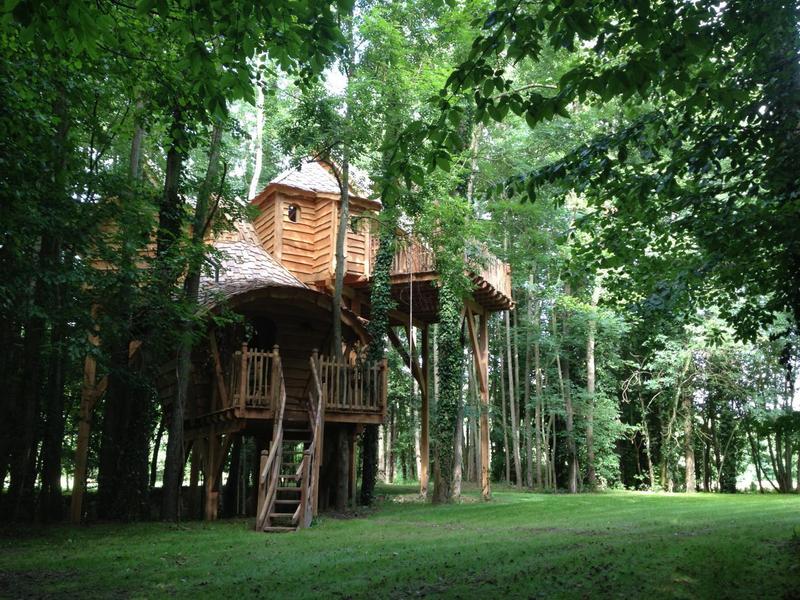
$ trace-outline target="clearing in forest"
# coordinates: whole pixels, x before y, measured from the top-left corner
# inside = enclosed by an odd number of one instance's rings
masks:
[[[478,501],[473,491],[463,503],[438,507],[413,501],[413,487],[382,487],[385,498],[378,508],[356,518],[321,517],[313,528],[287,535],[265,535],[252,532],[244,519],[172,526],[159,523],[91,525],[79,528],[63,526],[5,531],[0,545],[0,597],[121,597],[144,598],[168,597],[383,598],[439,597],[454,598],[538,597],[781,598],[800,598],[800,497],[772,495],[674,495],[625,492],[579,495],[548,495],[500,490],[489,504]]]

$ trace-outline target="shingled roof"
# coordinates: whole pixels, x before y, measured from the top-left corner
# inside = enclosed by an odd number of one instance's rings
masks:
[[[256,289],[266,287],[293,287],[309,289],[305,285],[262,248],[252,224],[245,221],[237,222],[234,231],[223,233],[214,240],[213,246],[222,253],[218,274],[210,272],[202,274],[200,285],[200,302],[205,306],[212,307],[234,296]]]
[[[299,168],[291,168],[284,171],[273,179],[269,184],[278,184],[313,192],[339,194],[340,190],[338,180],[331,171],[331,167],[318,160],[303,161]],[[365,172],[351,165],[350,170],[350,189],[352,194],[361,198],[368,198],[372,189],[372,182]]]

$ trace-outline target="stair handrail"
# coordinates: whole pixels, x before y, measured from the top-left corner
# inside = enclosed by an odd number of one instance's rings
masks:
[[[300,502],[292,518],[293,523],[302,528],[310,526],[312,519],[316,515],[319,473],[319,467],[324,431],[324,396],[318,368],[319,356],[315,349],[310,359],[311,374],[316,394],[316,409],[314,405],[314,395],[309,391],[309,412],[312,436],[310,445],[303,453],[303,458],[297,472],[300,478],[301,488],[301,495]]]
[[[286,391],[279,350],[277,344],[273,350],[274,354],[273,367],[273,382],[277,381],[277,403],[274,422],[272,444],[268,455],[260,470],[259,485],[259,492],[266,487],[263,503],[256,522],[257,529],[263,529],[268,523],[268,516],[273,510],[277,493],[277,485],[280,475],[281,460],[278,460],[283,440],[283,429],[282,425],[286,400]]]

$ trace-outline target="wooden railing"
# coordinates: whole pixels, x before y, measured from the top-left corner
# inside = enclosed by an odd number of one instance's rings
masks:
[[[473,274],[492,286],[497,291],[505,295],[506,297],[511,298],[511,277],[509,265],[492,255],[486,248],[482,248],[482,255],[475,262]]]
[[[385,360],[373,365],[363,364],[353,364],[338,362],[326,357],[320,357],[320,376],[326,410],[381,413],[385,410],[387,393],[387,364]]]
[[[407,240],[399,241],[393,258],[390,275],[395,276],[427,274],[436,272],[434,252],[417,239]],[[482,248],[480,257],[474,261],[472,276],[478,277],[509,298],[511,298],[511,277],[508,265],[491,254],[486,248]],[[372,240],[370,265],[374,265],[377,257],[379,241],[375,236]]]
[[[272,442],[268,456],[262,453],[259,474],[258,504],[257,509],[256,530],[263,530],[269,523],[269,516],[274,510],[282,462],[283,430],[283,418],[286,401],[286,392],[282,369],[280,363],[280,358],[276,350],[273,365],[273,381],[277,390],[277,403],[273,428]]]
[[[280,389],[274,384],[278,379],[278,375],[282,376],[280,366],[279,348],[276,344],[272,352],[250,349],[245,342],[241,350],[233,353],[230,375],[231,402],[234,407],[254,407],[276,409]]]

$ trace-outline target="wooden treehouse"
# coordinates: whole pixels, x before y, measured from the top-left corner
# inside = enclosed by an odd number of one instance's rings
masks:
[[[335,244],[341,204],[336,176],[323,163],[311,162],[279,176],[251,201],[260,211],[252,223],[244,222],[213,241],[223,259],[202,278],[201,289],[202,302],[211,312],[235,312],[241,317],[210,329],[206,341],[194,348],[191,386],[186,409],[185,431],[191,459],[190,501],[198,502],[199,471],[203,472],[204,517],[215,520],[220,504],[220,480],[229,450],[250,438],[260,458],[251,462],[258,492],[234,500],[249,514],[255,513],[258,530],[281,531],[307,526],[318,510],[354,499],[356,488],[355,439],[365,425],[383,423],[387,402],[387,369],[385,361],[373,365],[365,362],[372,267],[379,242],[363,217],[380,210],[380,204],[367,198],[363,181],[351,186],[351,213],[355,219],[346,236],[346,273],[342,316],[343,358],[339,363],[327,355],[332,340],[332,296],[335,268]],[[421,488],[425,494],[428,483],[428,326],[437,320],[437,275],[431,253],[413,240],[398,249],[391,270],[392,292],[398,306],[391,316],[393,326],[421,328],[422,347],[407,353],[394,329],[389,335],[422,389]],[[511,307],[509,268],[489,256],[472,275],[476,287],[464,310],[478,367],[482,400],[488,405],[487,369],[488,357],[487,315]],[[174,368],[166,367],[161,390],[162,401],[171,403],[174,393]],[[488,415],[484,415],[483,484],[488,495]]]

